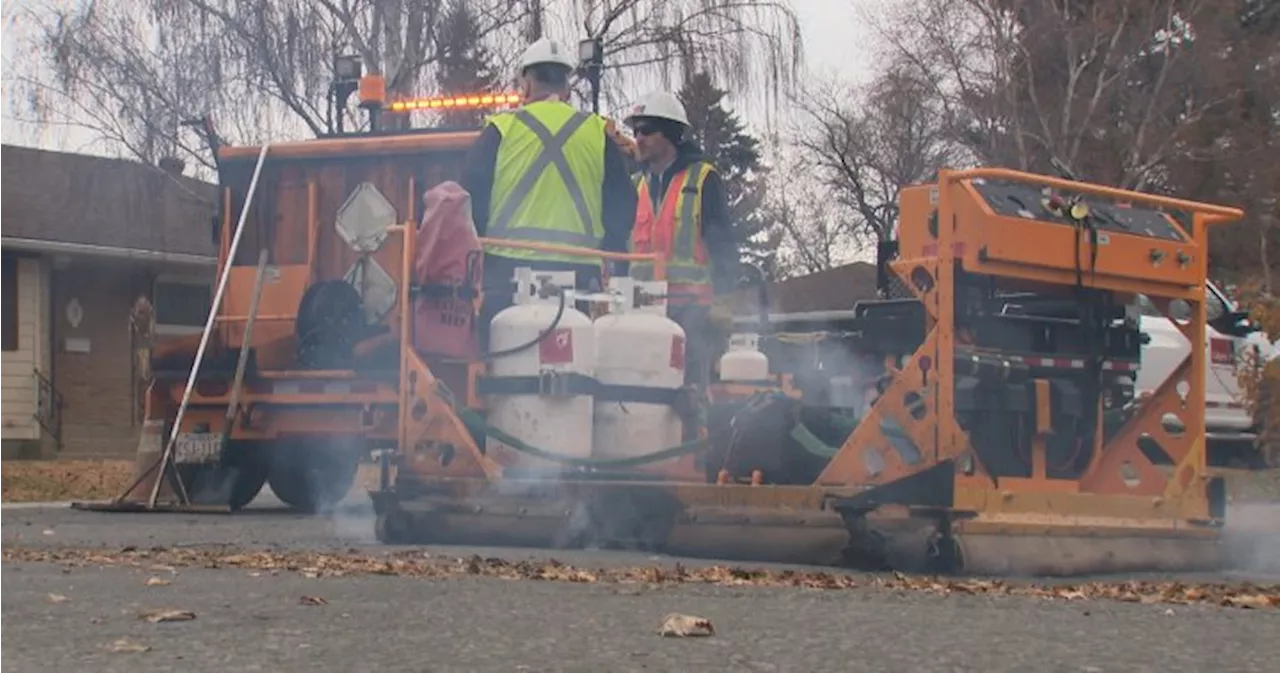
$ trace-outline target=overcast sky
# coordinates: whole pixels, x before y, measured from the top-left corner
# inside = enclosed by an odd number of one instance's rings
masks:
[[[806,47],[805,58],[810,74],[825,78],[836,76],[851,81],[862,79],[871,70],[873,34],[857,17],[855,5],[878,5],[892,0],[846,0],[827,3],[808,0],[793,0],[800,21]],[[92,134],[82,131],[55,131],[39,132],[26,125],[15,123],[10,114],[6,86],[2,126],[3,142],[74,151],[100,152],[102,148],[92,147]],[[5,0],[4,4],[4,28],[2,38],[5,70],[9,70],[24,27],[11,21],[16,11],[29,4],[29,0]],[[742,107],[741,112],[757,133],[763,133],[766,119],[765,111],[760,105]],[[739,96],[730,91],[731,104]]]

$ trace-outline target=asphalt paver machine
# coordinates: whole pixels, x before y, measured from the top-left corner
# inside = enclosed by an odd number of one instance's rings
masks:
[[[359,460],[378,452],[382,483],[371,491],[379,539],[391,543],[640,548],[680,555],[951,572],[1060,574],[1213,568],[1221,562],[1225,488],[1204,469],[1204,349],[1194,349],[1140,410],[1113,427],[1103,419],[1139,365],[1140,333],[1130,307],[1139,292],[1164,312],[1175,299],[1192,307],[1179,327],[1193,344],[1205,340],[1204,288],[1210,227],[1242,217],[1236,209],[997,168],[940,171],[936,182],[902,189],[898,239],[880,251],[882,297],[828,313],[745,317],[706,385],[684,385],[686,334],[665,316],[666,284],[660,259],[652,282],[617,276],[593,292],[579,292],[572,273],[520,269],[509,286],[483,288],[479,271],[491,242],[474,236],[467,194],[452,180],[476,130],[380,132],[218,151],[222,205],[219,297],[205,335],[156,348],[147,411],[152,440],[137,485],[106,508],[241,508],[267,483],[283,501],[321,511],[348,493]],[[477,306],[485,292],[511,292],[515,303],[494,319],[488,344],[475,342]],[[535,246],[592,259],[648,259],[560,246]],[[498,94],[455,99],[492,106]],[[382,107],[375,83],[368,85],[369,107]]]

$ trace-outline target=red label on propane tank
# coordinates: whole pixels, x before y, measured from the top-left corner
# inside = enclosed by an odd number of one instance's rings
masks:
[[[572,330],[568,328],[558,328],[541,340],[539,347],[540,364],[566,364],[573,362],[573,347]]]
[[[670,355],[670,367],[679,370],[684,370],[686,363],[686,346],[685,337],[678,335],[673,335],[672,339]]]

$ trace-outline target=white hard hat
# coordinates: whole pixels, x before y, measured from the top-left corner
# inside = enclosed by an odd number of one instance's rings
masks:
[[[536,41],[527,48],[522,55],[519,64],[519,72],[522,73],[531,66],[542,64],[551,64],[560,65],[571,70],[577,67],[577,63],[573,58],[569,50],[557,41],[545,37]]]
[[[665,119],[677,122],[685,126],[690,126],[685,107],[674,94],[664,91],[657,91],[643,97],[635,103],[624,120],[629,126],[636,118],[650,118]]]

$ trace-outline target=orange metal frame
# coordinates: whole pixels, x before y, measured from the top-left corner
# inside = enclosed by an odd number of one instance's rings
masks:
[[[818,485],[875,486],[922,471],[948,459],[969,467],[956,473],[957,499],[980,511],[1007,510],[1010,502],[1022,501],[1042,512],[1044,494],[1058,494],[1054,509],[1063,514],[1131,512],[1135,516],[1176,513],[1189,520],[1208,519],[1204,439],[1204,350],[1196,347],[1142,409],[1103,447],[1101,430],[1095,438],[1092,462],[1078,481],[1046,478],[1044,436],[1050,431],[1046,395],[1039,398],[1036,435],[1030,445],[1033,473],[1030,478],[989,478],[955,418],[954,382],[956,269],[1010,281],[1066,286],[1077,283],[1075,234],[1070,226],[996,215],[973,188],[973,179],[1007,180],[1193,213],[1193,227],[1181,243],[1109,232],[1109,244],[1098,257],[1096,267],[1080,280],[1084,286],[1125,293],[1144,293],[1167,315],[1170,300],[1185,299],[1192,307],[1191,321],[1179,327],[1193,344],[1205,342],[1204,284],[1207,267],[1208,226],[1243,217],[1240,210],[1001,169],[940,171],[937,189],[937,234],[932,256],[916,255],[892,262],[892,269],[923,303],[928,317],[926,341],[901,369],[892,372],[891,384],[820,475]],[[878,430],[884,416],[897,421],[926,454],[916,465],[907,465]],[[1171,479],[1153,465],[1137,446],[1143,434],[1157,440],[1176,465]],[[1170,435],[1160,421],[1165,413],[1183,413],[1186,430],[1179,436]],[[1136,496],[1125,501],[1112,498],[1077,499],[1071,495]],[[1160,251],[1162,260],[1184,259],[1186,263],[1158,265],[1151,251]],[[904,230],[925,226],[925,217],[901,223]],[[884,469],[868,471],[866,460],[878,457]],[[1184,381],[1189,388],[1184,401],[1175,390]],[[1048,381],[1035,380],[1036,389],[1047,393]]]

